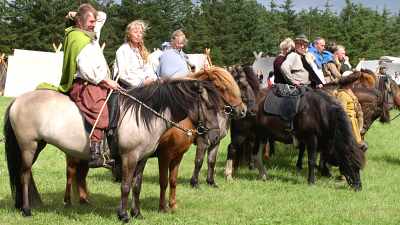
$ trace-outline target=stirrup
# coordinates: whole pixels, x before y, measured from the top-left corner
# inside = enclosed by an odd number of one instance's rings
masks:
[[[109,157],[107,156],[109,155],[103,154],[102,153],[103,162],[102,167],[109,169],[110,169],[114,168],[115,164],[115,160]]]

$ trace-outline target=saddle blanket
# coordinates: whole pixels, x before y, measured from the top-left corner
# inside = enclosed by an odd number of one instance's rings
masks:
[[[272,89],[267,95],[265,99],[263,107],[265,113],[281,117],[284,121],[292,121],[295,115],[297,114],[299,101],[301,97],[306,90],[306,88],[304,87],[297,88],[286,84],[275,84]]]

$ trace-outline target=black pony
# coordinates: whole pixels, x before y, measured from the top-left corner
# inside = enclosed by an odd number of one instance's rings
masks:
[[[248,110],[245,118],[235,120],[231,120],[230,127],[231,142],[228,146],[226,167],[225,168],[225,175],[227,179],[231,179],[233,172],[237,169],[240,164],[248,164],[252,169],[252,161],[250,157],[254,151],[258,151],[259,142],[256,139],[256,134],[254,131],[256,127],[256,115],[258,108],[256,101],[256,97],[260,90],[259,81],[253,69],[250,65],[239,66],[238,64],[229,68],[229,72],[233,75],[241,90],[243,100],[246,105]]]
[[[279,141],[281,136],[287,138],[293,135],[299,142],[304,144],[307,149],[308,155],[308,165],[309,169],[308,178],[308,182],[311,184],[315,183],[315,173],[317,153],[319,151],[324,159],[332,165],[337,165],[342,173],[347,179],[350,186],[357,190],[361,190],[362,186],[361,184],[360,171],[363,167],[365,163],[364,153],[358,147],[353,135],[348,118],[341,105],[331,96],[321,90],[309,90],[304,93],[299,102],[299,109],[293,120],[293,130],[290,134],[285,123],[279,116],[268,115],[264,111],[263,106],[267,93],[272,90],[263,90],[261,94],[257,116],[257,136],[261,141],[266,142],[271,137]],[[257,167],[264,166],[256,160]],[[258,168],[261,172],[265,173],[265,168]]]

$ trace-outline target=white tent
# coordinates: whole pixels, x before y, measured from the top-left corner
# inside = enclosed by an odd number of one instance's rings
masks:
[[[15,49],[13,55],[8,56],[8,64],[7,77],[5,87],[4,96],[10,96],[14,97],[35,89],[37,85],[43,82],[47,82],[56,85],[58,85],[61,78],[62,69],[63,53],[61,52],[56,53],[50,52],[32,51]]]
[[[374,71],[372,72],[378,73],[380,67],[382,66],[386,68],[386,74],[390,75],[393,80],[398,84],[400,84],[400,58],[398,57],[387,56],[383,56],[378,60],[364,60],[360,61],[358,65],[356,66],[356,70],[364,69],[368,69]]]
[[[275,57],[271,57],[267,56],[266,57],[262,57],[262,52],[258,53],[258,54],[254,52],[255,60],[252,66],[254,71],[257,75],[263,74],[263,80],[261,85],[264,87],[267,83],[268,76],[271,71],[273,71],[273,63],[275,59]]]

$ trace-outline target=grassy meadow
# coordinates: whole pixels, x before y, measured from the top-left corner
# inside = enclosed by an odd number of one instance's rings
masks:
[[[216,181],[220,188],[209,187],[205,184],[206,170],[206,163],[204,163],[200,178],[200,189],[191,188],[189,182],[194,165],[195,148],[192,148],[185,156],[181,165],[177,194],[178,208],[175,212],[163,214],[158,212],[158,199],[159,193],[157,160],[151,158],[146,166],[141,196],[143,220],[131,219],[130,224],[283,224],[400,224],[400,118],[391,123],[383,125],[376,122],[368,132],[366,139],[369,144],[366,168],[362,171],[363,191],[355,193],[344,182],[317,176],[316,186],[307,185],[307,167],[300,174],[296,173],[295,164],[297,153],[292,146],[279,145],[276,155],[266,164],[269,173],[267,182],[257,180],[258,171],[242,167],[238,172],[232,182],[225,181],[223,174],[229,137],[225,138],[221,143],[216,171]],[[111,172],[105,169],[96,169],[89,172],[88,181],[91,205],[81,206],[75,201],[72,208],[64,208],[63,199],[66,178],[65,173],[65,155],[50,145],[41,153],[33,169],[33,174],[44,203],[42,207],[32,209],[34,216],[30,218],[23,218],[18,211],[13,208],[13,202],[10,193],[7,168],[5,160],[4,143],[0,143],[0,224],[41,224],[94,224],[98,225],[121,224],[116,215],[116,210],[119,204],[120,192],[120,185],[112,181]],[[11,99],[7,98],[0,98],[0,115],[4,114],[5,109]],[[338,176],[338,170],[334,168],[333,173]],[[392,117],[399,112],[394,110]]]

